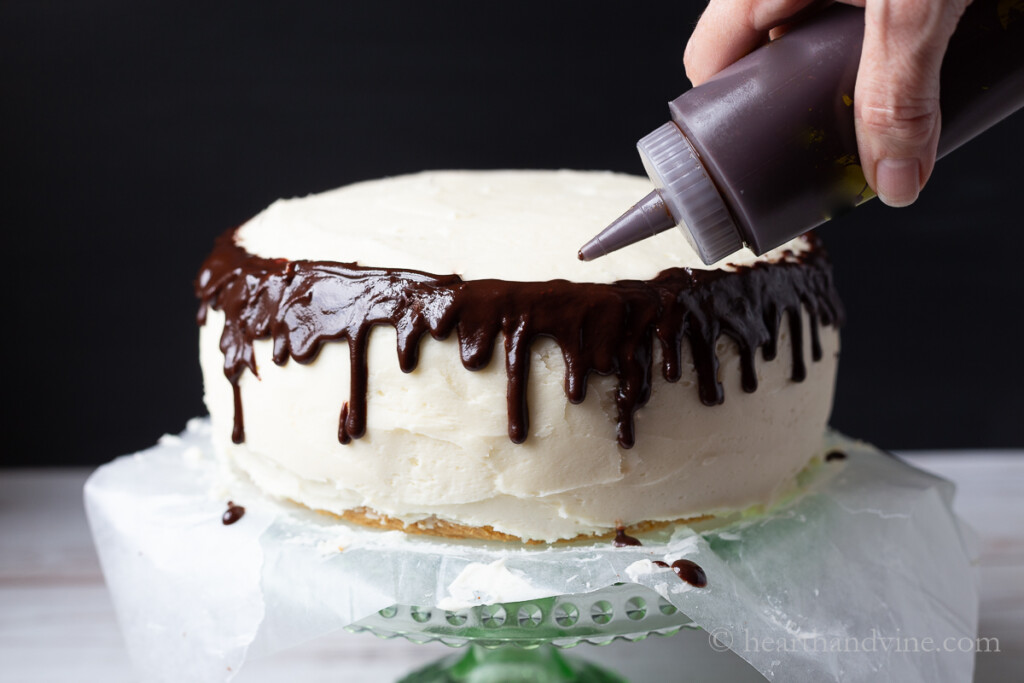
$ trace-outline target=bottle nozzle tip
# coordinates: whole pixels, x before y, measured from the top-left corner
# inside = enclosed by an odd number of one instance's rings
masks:
[[[610,252],[605,247],[599,235],[589,241],[578,250],[578,257],[580,261],[588,262],[605,255]]]
[[[673,227],[675,222],[657,191],[654,190],[586,244],[577,252],[581,261],[589,261]]]

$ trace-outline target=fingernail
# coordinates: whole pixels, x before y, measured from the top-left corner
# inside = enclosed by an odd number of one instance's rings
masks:
[[[894,207],[902,207],[912,204],[918,197],[920,190],[920,165],[918,159],[883,159],[878,162],[876,169],[876,193],[885,204]]]

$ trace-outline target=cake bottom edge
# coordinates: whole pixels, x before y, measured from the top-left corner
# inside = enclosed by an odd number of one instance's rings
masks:
[[[361,507],[337,513],[324,510],[312,510],[320,515],[382,530],[395,530],[410,534],[440,537],[455,540],[478,540],[522,543],[528,545],[547,545],[612,539],[619,533],[644,533],[654,531],[678,524],[693,524],[714,519],[715,515],[705,514],[664,521],[649,520],[615,527],[606,531],[593,533],[582,533],[570,538],[562,538],[554,541],[526,538],[496,530],[491,526],[472,526],[433,517],[411,522],[406,522],[365,507]],[[299,502],[292,500],[294,504],[311,509]]]

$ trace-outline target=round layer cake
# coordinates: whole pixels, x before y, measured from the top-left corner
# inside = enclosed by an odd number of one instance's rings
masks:
[[[318,195],[277,202],[247,223],[221,237],[196,282],[202,302],[200,348],[206,398],[218,451],[268,493],[358,522],[437,535],[551,542],[766,506],[792,490],[797,475],[820,451],[834,390],[840,309],[824,252],[812,237],[800,238],[758,258],[748,251],[708,269],[674,230],[587,264],[576,259],[577,247],[651,189],[647,179],[608,173],[561,171],[432,172],[361,183]]]

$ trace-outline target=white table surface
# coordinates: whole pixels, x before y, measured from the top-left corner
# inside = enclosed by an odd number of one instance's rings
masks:
[[[23,683],[80,681],[125,682],[135,680],[94,552],[82,505],[82,488],[89,471],[79,469],[0,470],[0,682]],[[999,639],[999,652],[976,655],[976,682],[1024,680],[1024,450],[904,454],[910,462],[957,483],[956,511],[980,534],[980,557],[977,572],[981,598],[979,636]],[[393,681],[413,669],[452,651],[440,644],[415,645],[402,640],[379,640],[370,635],[338,633],[249,664],[235,680],[245,683],[276,681],[350,683]],[[732,653],[709,653],[706,633],[692,631],[668,638],[652,638],[636,643],[615,643],[606,647],[580,646],[571,652],[605,664],[635,682],[726,681],[738,683],[763,680],[753,669]]]

